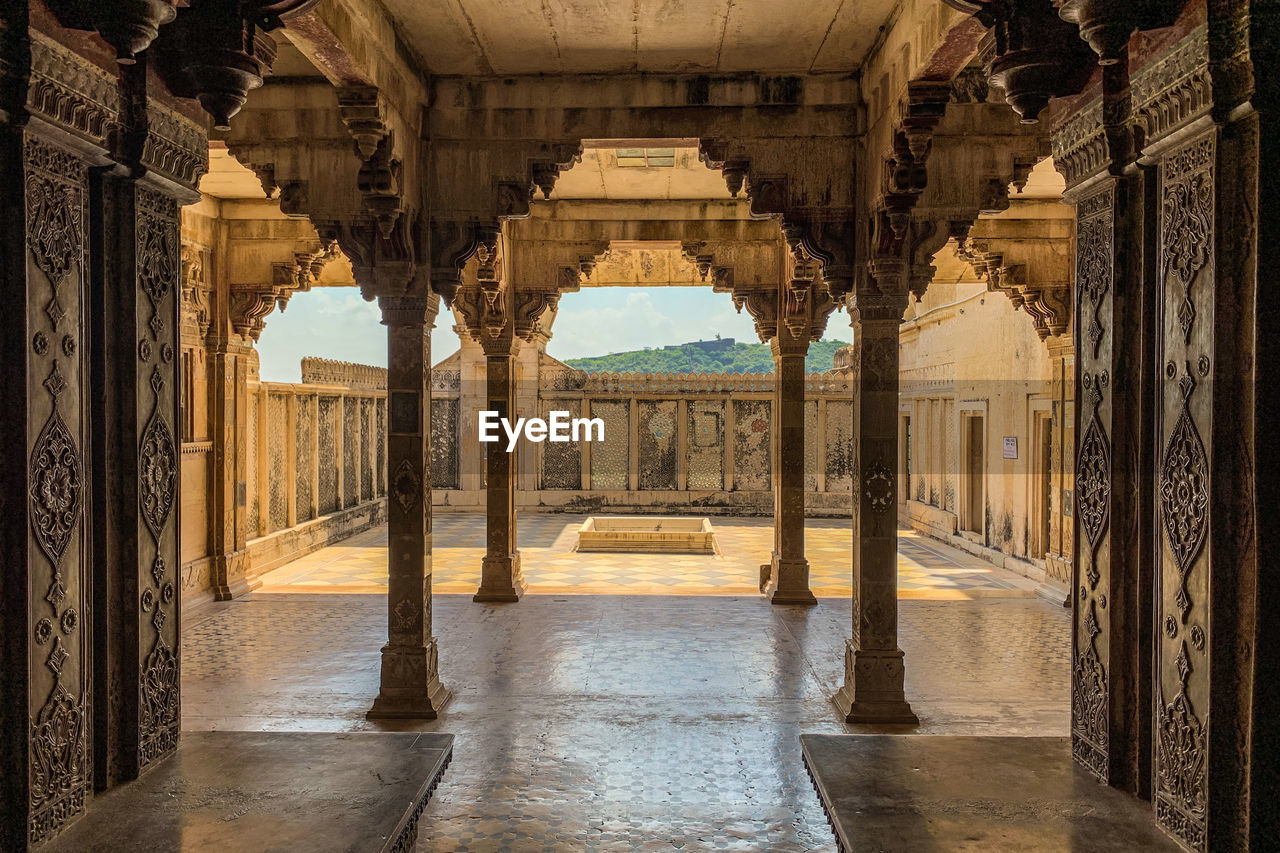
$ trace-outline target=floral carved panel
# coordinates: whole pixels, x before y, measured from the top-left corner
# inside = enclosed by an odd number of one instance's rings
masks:
[[[1211,521],[1209,499],[1213,463],[1207,448],[1213,417],[1213,373],[1215,293],[1214,242],[1216,137],[1213,131],[1165,155],[1160,164],[1159,301],[1163,308],[1160,348],[1162,369],[1159,453],[1156,490],[1161,539],[1157,571],[1156,716],[1154,738],[1155,811],[1158,823],[1191,850],[1208,850],[1208,743],[1210,735],[1210,645],[1209,622],[1212,562],[1208,547]]]
[[[91,780],[88,710],[90,703],[87,645],[82,617],[87,611],[87,588],[85,504],[88,488],[83,450],[85,446],[84,379],[82,352],[88,175],[84,161],[31,133],[25,142],[23,182],[27,257],[25,324],[30,334],[27,361],[27,509],[30,550],[26,619],[31,660],[44,662],[30,671],[27,686],[29,717],[27,783],[29,843],[44,842],[83,811]]]
[[[1110,713],[1109,692],[1110,618],[1108,607],[1111,582],[1109,537],[1113,496],[1112,475],[1110,376],[1112,353],[1117,189],[1108,181],[1096,192],[1077,201],[1076,281],[1078,294],[1075,326],[1079,333],[1080,426],[1076,451],[1075,522],[1081,552],[1077,564],[1077,599],[1073,614],[1072,713],[1072,751],[1076,761],[1104,782],[1110,779]]]
[[[146,377],[136,388],[137,413],[142,430],[137,439],[137,466],[139,513],[146,532],[140,534],[136,574],[140,600],[134,617],[140,621],[137,672],[138,741],[136,763],[139,768],[148,766],[176,749],[179,729],[178,578],[171,568],[180,566],[175,519],[179,495],[179,450],[171,425],[178,422],[179,376],[175,354],[178,343],[178,304],[182,293],[178,207],[172,197],[135,185],[133,218],[135,279],[134,301],[140,377]]]

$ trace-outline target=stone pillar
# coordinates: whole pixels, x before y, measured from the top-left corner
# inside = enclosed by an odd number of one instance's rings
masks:
[[[228,329],[220,328],[211,348],[210,371],[213,472],[211,524],[212,532],[212,585],[216,600],[229,600],[247,593],[250,589],[246,576],[247,564],[247,426],[247,355],[250,348]],[[224,314],[217,323],[221,327],[226,327]]]
[[[501,432],[499,441],[485,444],[486,476],[485,484],[487,529],[486,538],[486,554],[482,562],[481,586],[473,598],[476,602],[516,602],[527,589],[520,568],[520,557],[517,547],[516,493],[518,468],[515,450],[509,453],[507,436]],[[486,357],[487,409],[514,423],[517,407],[516,357],[520,342],[507,334],[494,337],[485,337],[482,343]]]
[[[431,608],[430,333],[440,299],[435,297],[380,297],[379,303],[388,332],[388,372],[387,457],[389,490],[388,603],[389,640],[382,649],[381,690],[367,716],[371,719],[397,718],[434,719],[451,696],[438,677],[437,641],[432,635]]]
[[[774,547],[769,568],[769,578],[764,591],[773,604],[817,604],[816,599],[809,587],[809,565],[805,556],[805,360],[809,340],[794,337],[784,324],[779,324],[778,334],[771,341],[775,378],[774,387],[772,443],[773,447]]]
[[[88,250],[89,163],[80,155],[30,126],[10,124],[0,115],[0,209],[8,226],[0,231],[0,278],[5,296],[6,319],[0,326],[0,409],[0,506],[4,507],[5,523],[0,525],[0,553],[4,554],[3,593],[0,597],[0,765],[0,849],[18,851],[44,841],[82,813],[92,789],[90,742],[91,657],[89,500],[89,384],[85,327],[89,321]]]
[[[1074,758],[1102,781],[1140,793],[1150,773],[1144,738],[1138,734],[1151,698],[1138,696],[1144,682],[1138,655],[1138,635],[1149,617],[1152,559],[1149,537],[1141,533],[1153,524],[1145,484],[1152,482],[1154,449],[1149,438],[1152,419],[1146,375],[1152,368],[1147,343],[1151,340],[1154,309],[1144,298],[1141,184],[1134,178],[1105,175],[1076,189],[1077,227],[1077,363],[1074,597],[1072,691],[1072,741]]]
[[[460,323],[452,327],[459,338],[459,369],[460,383],[458,404],[459,448],[480,447],[478,439],[478,413],[486,406],[484,381],[481,376],[484,362],[482,349],[472,337],[465,324]],[[458,452],[459,489],[467,494],[467,504],[479,501],[480,493],[483,488],[484,462],[482,454]]]
[[[907,302],[906,263],[899,259],[872,260],[869,281],[858,288],[854,307],[855,351],[854,433],[856,439],[858,476],[855,482],[853,568],[853,630],[845,654],[845,682],[834,698],[838,710],[852,723],[919,723],[904,695],[904,658],[897,642],[897,506],[899,325]]]
[[[95,238],[101,238],[103,262],[94,266],[93,292],[102,304],[93,358],[102,378],[103,411],[95,427],[95,563],[105,606],[95,613],[96,682],[102,694],[115,696],[117,702],[103,703],[95,717],[97,784],[107,786],[131,779],[176,749],[179,730],[179,508],[178,447],[174,429],[179,420],[178,365],[179,297],[179,201],[156,182],[103,176],[94,188]]]

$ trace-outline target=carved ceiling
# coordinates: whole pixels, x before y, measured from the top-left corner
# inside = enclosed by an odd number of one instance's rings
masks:
[[[383,0],[410,49],[422,57],[430,73],[453,75],[497,75],[634,72],[746,72],[779,73],[852,71],[861,65],[895,5],[896,0],[811,0],[801,5],[770,0],[595,0]]]

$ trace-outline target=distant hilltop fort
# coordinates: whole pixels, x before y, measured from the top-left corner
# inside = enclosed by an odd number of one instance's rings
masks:
[[[714,351],[731,348],[735,345],[735,338],[719,338],[710,340],[702,340],[676,345],[668,345],[663,347],[664,350],[677,350],[686,347],[694,347],[706,351]]]

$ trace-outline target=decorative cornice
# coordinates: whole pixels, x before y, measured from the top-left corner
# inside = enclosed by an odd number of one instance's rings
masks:
[[[1102,123],[1102,99],[1092,101],[1059,127],[1051,136],[1051,148],[1056,168],[1063,174],[1069,187],[1106,167],[1109,157],[1109,151]]]
[[[107,138],[119,121],[121,105],[117,79],[113,75],[78,57],[71,51],[36,31],[31,29],[31,73],[26,102],[29,110],[66,129],[104,146]]]
[[[1189,34],[1159,59],[1140,71],[1131,85],[1134,120],[1142,134],[1142,144],[1149,144],[1198,117],[1208,113],[1212,105],[1212,82],[1208,68],[1209,50],[1207,26],[1201,26]]]
[[[1139,134],[1139,147],[1144,147],[1210,111],[1212,104],[1212,85],[1209,74],[1207,28],[1202,26],[1190,33],[1162,56],[1136,73],[1130,84],[1132,115],[1130,123]],[[1052,135],[1052,151],[1056,167],[1062,172],[1069,187],[1104,169],[1108,165],[1109,151],[1103,124],[1103,102],[1101,97],[1092,100],[1058,127]]]
[[[189,119],[152,101],[148,106],[148,128],[141,156],[142,164],[149,169],[160,172],[194,191],[201,176],[208,170],[208,139],[204,129]]]

